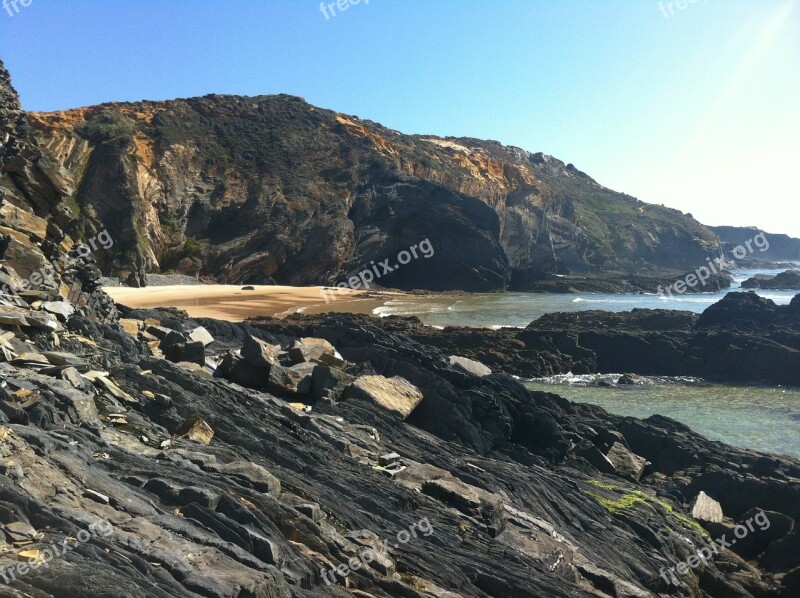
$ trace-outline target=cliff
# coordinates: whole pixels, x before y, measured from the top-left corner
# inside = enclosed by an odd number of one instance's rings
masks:
[[[755,252],[749,257],[761,260],[774,262],[783,261],[800,261],[800,239],[796,239],[783,234],[775,234],[767,233],[755,227],[716,226],[708,228],[718,235],[726,250],[729,251],[736,247],[744,244],[749,240],[753,239],[761,233],[769,240],[769,249]]]
[[[331,284],[428,238],[436,252],[430,260],[414,260],[380,280],[384,286],[441,290],[528,290],[551,275],[637,274],[691,270],[719,251],[717,236],[689,216],[609,190],[574,167],[549,156],[482,140],[405,135],[378,124],[312,106],[299,98],[284,95],[245,97],[211,95],[194,99],[104,105],[56,113],[29,115],[43,146],[68,172],[87,228],[109,227],[118,241],[113,252],[100,256],[102,270],[140,284],[146,271],[175,270],[233,283]]]

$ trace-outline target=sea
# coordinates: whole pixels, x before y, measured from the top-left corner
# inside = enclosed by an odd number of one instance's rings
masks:
[[[524,381],[532,389],[553,392],[573,401],[599,405],[612,413],[643,418],[657,413],[680,421],[710,439],[722,441],[731,445],[800,458],[800,389],[775,386],[746,386],[726,384],[712,384],[700,379],[659,377],[642,378],[641,383],[631,387],[597,385],[600,380],[615,382],[621,373],[599,376],[581,376],[567,375]],[[664,296],[653,294],[592,294],[514,293],[414,296],[392,300],[375,309],[373,313],[380,316],[398,315],[417,316],[425,324],[436,327],[452,325],[496,328],[507,327],[523,328],[546,313],[597,310],[620,312],[638,308],[685,310],[700,313],[732,291],[740,290],[741,283],[755,274],[779,274],[782,270],[759,270],[743,269],[730,272],[734,280],[731,289],[716,293]],[[787,305],[799,291],[759,291],[758,294],[780,305]]]

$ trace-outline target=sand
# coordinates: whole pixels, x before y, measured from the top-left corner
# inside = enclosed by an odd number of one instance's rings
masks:
[[[238,322],[252,316],[266,316],[283,317],[299,311],[306,313],[344,312],[351,313],[370,313],[397,293],[381,293],[358,291],[347,289],[329,296],[329,303],[325,303],[324,287],[260,286],[255,286],[253,291],[244,291],[240,285],[197,285],[193,286],[174,285],[142,288],[118,287],[103,288],[117,303],[133,308],[174,307],[185,310],[192,317],[206,317]]]

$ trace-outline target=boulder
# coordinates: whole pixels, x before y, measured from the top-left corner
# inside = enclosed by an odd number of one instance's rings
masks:
[[[618,474],[631,480],[638,482],[642,475],[647,464],[647,460],[631,451],[619,442],[614,442],[609,450],[606,454],[607,458],[616,469]]]
[[[402,377],[389,378],[378,375],[360,376],[344,390],[343,399],[353,398],[371,401],[391,411],[398,413],[405,420],[423,400],[423,393],[415,386]]]
[[[173,330],[157,325],[148,325],[145,330],[149,334],[155,338],[161,340],[165,338]]]
[[[338,369],[325,365],[316,365],[313,370],[312,375],[312,383],[311,394],[313,398],[318,399],[328,396],[334,399],[341,395],[344,390],[354,379],[354,377]]]
[[[121,318],[120,317],[119,322],[120,326],[124,329],[126,333],[132,336],[136,337],[140,331],[141,325],[141,320]]]
[[[175,330],[171,330],[161,339],[159,344],[159,348],[163,351],[169,347],[183,343],[186,343],[188,340],[187,336]]]
[[[249,388],[258,389],[266,388],[268,380],[268,376],[269,372],[261,368],[252,365],[240,357],[228,351],[224,356],[215,372],[215,376],[222,377],[232,382]]]
[[[269,368],[277,361],[282,348],[278,345],[273,345],[252,336],[248,334],[245,339],[241,352],[243,359],[248,363],[256,367]]]
[[[584,439],[575,446],[574,451],[575,455],[584,459],[601,472],[611,474],[617,474],[616,468],[609,458],[599,451],[596,446],[589,441]]]
[[[325,339],[315,338],[301,338],[295,342],[289,350],[288,354],[293,363],[309,362],[318,359],[325,354],[333,356],[337,356],[336,351],[332,344]]]
[[[203,366],[205,363],[205,348],[203,342],[184,342],[168,346],[164,350],[164,356],[170,361],[175,363],[184,362],[194,363]]]
[[[280,394],[309,394],[312,386],[312,376],[311,371],[291,367],[287,368],[276,364],[271,366],[268,376],[268,384],[267,388],[272,392]]]

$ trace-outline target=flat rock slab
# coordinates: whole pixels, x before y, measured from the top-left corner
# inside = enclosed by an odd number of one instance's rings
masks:
[[[701,491],[695,500],[692,510],[692,517],[699,520],[714,523],[721,523],[723,519],[723,512],[720,503],[710,497]]]
[[[215,339],[213,337],[206,328],[201,326],[196,328],[189,333],[189,340],[196,342],[202,342],[204,346],[207,346],[214,342]]]
[[[354,398],[372,401],[389,410],[398,412],[405,420],[423,400],[423,394],[419,389],[404,378],[398,377],[389,378],[378,375],[360,376],[349,386],[344,390],[343,399]]]
[[[481,377],[487,376],[492,374],[492,370],[488,367],[478,361],[454,355],[450,355],[449,358],[449,363],[454,366],[468,373]]]

